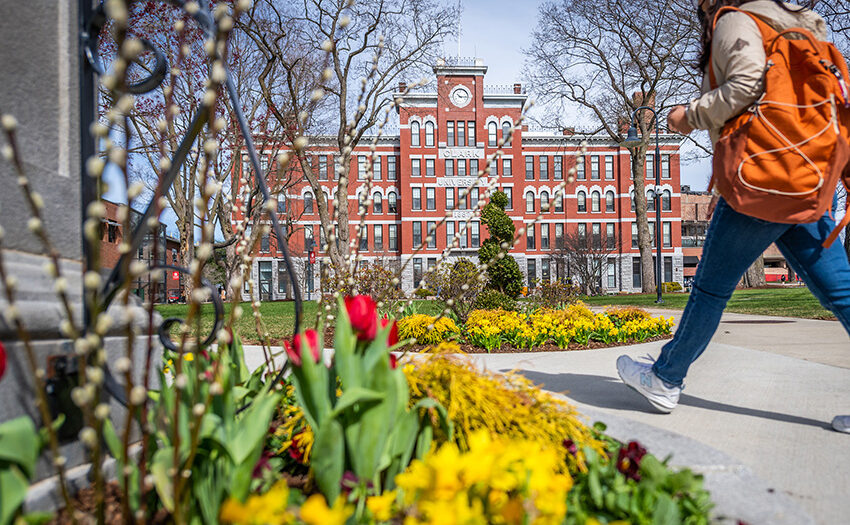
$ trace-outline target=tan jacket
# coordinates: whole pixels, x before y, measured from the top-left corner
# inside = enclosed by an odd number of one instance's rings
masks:
[[[709,75],[705,73],[701,89],[702,95],[690,103],[687,112],[687,120],[694,128],[708,130],[714,145],[725,122],[741,113],[753,104],[762,95],[766,60],[762,37],[756,23],[746,14],[734,12],[722,15],[715,29],[712,42],[712,63],[719,88],[712,90],[710,86]],[[788,12],[771,0],[756,0],[742,5],[741,9],[759,16],[765,22],[778,31],[794,27],[802,27],[809,30],[819,39],[827,39],[826,23],[820,16],[808,9],[798,13]],[[801,9],[798,5],[787,3],[788,7],[793,10]]]

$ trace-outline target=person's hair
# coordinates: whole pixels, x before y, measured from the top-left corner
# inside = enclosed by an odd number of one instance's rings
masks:
[[[698,5],[697,11],[701,26],[701,49],[696,66],[700,72],[706,71],[711,55],[711,50],[713,34],[713,28],[712,26],[715,16],[720,9],[728,6],[737,7],[755,0],[717,0],[714,5],[705,13]],[[772,0],[783,9],[789,12],[800,12],[808,8],[803,6],[796,10],[790,8],[781,0]]]

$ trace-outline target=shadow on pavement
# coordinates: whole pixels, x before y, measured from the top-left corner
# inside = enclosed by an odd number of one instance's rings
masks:
[[[603,409],[629,410],[655,414],[659,414],[650,404],[618,379],[604,376],[571,373],[553,374],[534,371],[519,370],[525,377],[551,391],[563,394],[576,402]],[[787,423],[811,426],[831,431],[831,426],[828,422],[787,414],[753,408],[742,407],[709,400],[683,393],[678,404],[704,409],[772,420]],[[510,371],[506,369],[500,372]]]

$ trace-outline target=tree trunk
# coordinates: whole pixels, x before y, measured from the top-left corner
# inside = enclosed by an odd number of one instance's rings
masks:
[[[643,293],[652,293],[656,291],[652,248],[647,213],[647,203],[645,191],[644,167],[645,163],[647,146],[644,144],[632,150],[632,170],[634,185],[635,211],[637,226],[638,240],[641,262],[641,289]]]
[[[766,284],[764,261],[763,256],[760,256],[750,267],[744,275],[742,281],[742,286],[746,288],[753,288],[765,286]]]

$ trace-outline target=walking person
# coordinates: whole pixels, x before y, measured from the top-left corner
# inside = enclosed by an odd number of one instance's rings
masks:
[[[687,305],[674,338],[663,347],[660,356],[652,363],[637,362],[624,355],[617,359],[618,374],[625,383],[643,396],[659,411],[669,413],[676,407],[689,366],[703,353],[718,326],[723,310],[741,278],[754,261],[773,243],[777,245],[791,267],[823,305],[830,309],[850,334],[850,263],[839,241],[826,248],[822,244],[836,225],[828,212],[816,222],[797,224],[784,224],[756,218],[734,210],[721,191],[715,207]],[[696,129],[708,130],[715,145],[725,123],[753,107],[763,94],[765,73],[774,64],[767,64],[763,37],[759,25],[747,13],[752,14],[778,32],[791,28],[805,28],[821,41],[826,39],[826,25],[823,19],[811,10],[777,0],[700,0],[698,8],[703,30],[703,48],[698,67],[705,75],[700,96],[688,105],[674,108],[668,118],[668,128],[686,135]],[[835,416],[832,425],[835,430],[850,433],[850,415]],[[715,14],[728,5],[747,12],[732,11],[722,13],[714,28]]]

